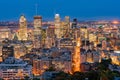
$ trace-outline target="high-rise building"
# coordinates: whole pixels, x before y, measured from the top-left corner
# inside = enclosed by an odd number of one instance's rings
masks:
[[[81,65],[80,57],[81,53],[80,55],[80,48],[81,44],[80,40],[81,42],[80,38],[77,38],[76,43],[76,47],[75,45],[74,51],[72,55],[72,71],[73,73],[79,71],[80,71],[80,63]]]
[[[22,15],[20,18],[19,23],[19,27],[18,36],[18,40],[27,40],[27,21],[25,17],[25,16]]]
[[[69,16],[65,16],[65,23],[66,29],[68,29],[69,31],[70,27],[70,17]]]
[[[71,28],[73,29],[77,28],[77,19],[73,19],[72,26]]]
[[[64,22],[61,23],[61,29],[62,27],[61,31],[62,37],[66,37],[65,38],[69,36],[70,26],[70,17],[69,16],[65,16],[65,18]]]
[[[40,48],[40,39],[41,33],[42,21],[42,17],[40,16],[35,16],[34,19],[34,48]]]
[[[61,15],[57,14],[55,16],[55,32],[56,38],[61,38],[61,27],[60,29],[61,25],[60,16]]]
[[[42,23],[42,17],[40,16],[35,16],[34,19],[34,35],[40,35],[41,31]]]

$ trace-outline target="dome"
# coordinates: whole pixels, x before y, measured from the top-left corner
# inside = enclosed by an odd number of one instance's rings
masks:
[[[19,21],[22,22],[26,21],[26,19],[24,15],[21,16]]]

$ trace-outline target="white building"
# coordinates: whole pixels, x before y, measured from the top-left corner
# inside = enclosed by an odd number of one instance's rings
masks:
[[[0,65],[0,78],[7,80],[14,80],[18,79],[16,80],[24,79],[25,76],[27,76],[31,78],[32,76],[31,77],[32,71],[31,72],[32,68],[32,67],[25,62],[20,59],[16,59],[12,57],[7,58],[4,62],[3,61]]]

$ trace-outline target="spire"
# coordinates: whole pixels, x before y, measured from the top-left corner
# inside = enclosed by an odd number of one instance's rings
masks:
[[[15,34],[13,40],[18,40],[18,37],[16,33]]]

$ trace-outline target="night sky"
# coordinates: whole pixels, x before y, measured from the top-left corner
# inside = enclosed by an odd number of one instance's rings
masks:
[[[20,15],[24,14],[28,20],[32,20],[34,15],[36,14],[35,6],[37,3],[38,7],[38,14],[43,16],[43,19],[46,20],[52,20],[54,19],[54,15],[55,13],[59,13],[62,18],[67,15],[71,17],[72,18],[78,18],[80,20],[105,20],[103,19],[108,20],[120,19],[120,0],[0,0],[0,21],[9,20],[18,20],[20,16]]]

